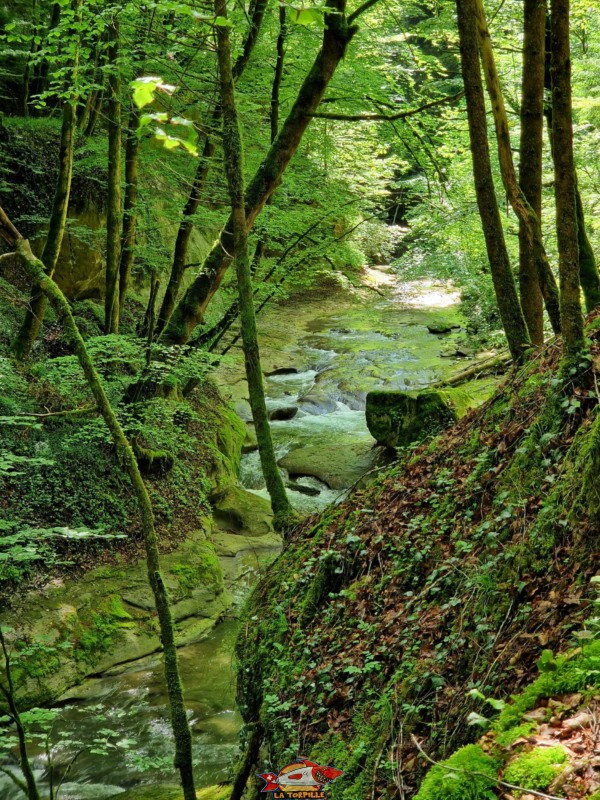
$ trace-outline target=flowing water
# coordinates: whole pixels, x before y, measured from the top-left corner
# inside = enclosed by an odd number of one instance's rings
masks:
[[[458,297],[451,287],[423,282],[402,285],[385,273],[378,274],[385,296],[371,294],[339,304],[311,302],[308,315],[290,325],[289,309],[275,307],[263,320],[265,361],[276,367],[266,379],[269,410],[297,407],[294,418],[271,423],[278,457],[299,449],[318,446],[321,460],[332,461],[347,446],[360,453],[368,466],[375,443],[366,428],[364,410],[366,392],[375,388],[420,388],[458,368],[454,362],[440,355],[441,350],[456,348],[457,329],[442,337],[430,334],[426,325],[440,321],[461,322],[457,309]],[[89,681],[73,694],[78,699],[62,709],[53,726],[51,756],[59,780],[74,753],[81,751],[64,780],[59,800],[104,800],[138,784],[177,781],[172,768],[171,736],[160,654],[134,663],[128,671]],[[238,622],[228,621],[218,625],[205,641],[180,649],[183,682],[194,735],[194,751],[198,786],[208,786],[225,779],[236,754],[241,721],[235,706],[235,677],[231,660]],[[296,508],[311,512],[339,499],[351,478],[342,477],[335,488],[315,476],[296,477],[290,495]],[[253,492],[266,496],[256,451],[243,457],[240,482]],[[226,380],[238,383],[237,402],[241,414],[247,416],[240,360]],[[23,796],[8,777],[0,775],[1,800],[14,800]],[[49,759],[42,749],[34,754],[35,771],[46,785]],[[242,596],[257,574],[251,568],[243,586],[236,587]],[[94,752],[108,748],[108,756]]]
[[[458,293],[450,286],[428,282],[396,283],[391,275],[380,273],[389,284],[385,295],[345,305],[339,310],[309,316],[297,333],[297,339],[282,346],[278,358],[286,366],[267,375],[265,382],[268,410],[298,407],[293,419],[271,422],[272,434],[278,457],[308,446],[318,446],[319,451],[311,450],[311,457],[327,462],[341,448],[348,447],[355,456],[358,452],[365,467],[376,463],[378,453],[366,426],[364,410],[366,394],[373,389],[416,389],[424,387],[456,370],[456,361],[441,354],[456,351],[456,340],[461,337]],[[353,480],[346,480],[343,468],[334,488],[316,477],[300,477],[289,484],[291,501],[298,510],[309,512],[321,509],[340,498]],[[257,451],[243,457],[239,481],[247,488],[267,498]],[[290,322],[286,308],[273,311],[265,327],[273,326],[277,345],[277,331]],[[456,326],[442,336],[431,335],[427,325]],[[248,403],[238,392],[238,406],[245,417],[250,418]],[[294,482],[313,491],[294,491]]]

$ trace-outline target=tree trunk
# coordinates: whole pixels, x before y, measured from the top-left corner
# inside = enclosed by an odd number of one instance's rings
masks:
[[[190,237],[193,229],[193,222],[189,219],[197,211],[210,170],[215,150],[213,131],[218,128],[221,117],[220,105],[216,103],[211,116],[210,129],[206,136],[202,154],[197,167],[189,197],[184,208],[176,239],[170,277],[165,291],[157,324],[157,334],[160,335],[170,320],[176,305],[187,262]],[[249,60],[262,24],[268,0],[253,0],[249,10],[250,24],[242,50],[233,67],[234,82],[240,78]]]
[[[579,252],[580,283],[584,294],[587,311],[591,311],[600,304],[600,275],[594,253],[586,231],[585,215],[577,178],[577,170],[575,170],[575,194],[577,213]],[[545,75],[545,88],[550,99],[552,95],[552,79],[551,56],[552,45],[550,17],[548,14],[546,21],[546,52]],[[552,104],[551,100],[545,104],[544,112],[546,119],[549,140],[553,159],[554,158],[553,117]]]
[[[265,399],[253,299],[252,281],[248,248],[248,236],[245,211],[242,144],[236,106],[233,74],[231,66],[229,31],[227,26],[223,25],[216,29],[222,116],[223,120],[223,147],[226,173],[231,205],[231,217],[233,225],[233,254],[237,277],[243,346],[250,401],[262,469],[274,513],[276,527],[282,529],[290,522],[291,510],[281,475],[277,466],[270,430]],[[226,17],[227,9],[226,0],[215,0],[215,17]]]
[[[59,155],[59,167],[48,231],[41,258],[48,275],[53,276],[59,256],[66,226],[72,179],[75,135],[77,98],[74,85],[78,69],[79,54],[77,49],[72,66],[71,85],[67,89],[71,95],[64,98]],[[46,311],[48,302],[44,293],[35,285],[32,289],[29,303],[22,326],[13,344],[13,351],[19,360],[26,358],[39,334]],[[72,7],[77,18],[80,8],[80,0],[73,0]]]
[[[487,130],[486,111],[478,49],[474,0],[456,0],[462,71],[465,90],[476,196],[484,234],[491,274],[499,310],[512,358],[516,362],[521,362],[529,342],[527,329],[520,305],[505,240],[493,179]]]
[[[137,109],[133,103],[130,114],[127,137],[125,159],[125,190],[123,216],[123,225],[119,269],[119,318],[123,309],[127,291],[129,287],[135,252],[137,219],[138,177],[139,151],[139,139],[137,132],[139,113]]]
[[[535,212],[539,221],[542,217],[542,184],[544,105],[545,33],[546,0],[524,0],[524,39],[523,52],[519,184],[525,198]],[[519,275],[521,304],[531,340],[534,345],[543,345],[544,339],[543,301],[536,265],[525,224],[519,220]]]
[[[111,69],[108,81],[108,175],[107,208],[106,262],[105,283],[105,333],[118,333],[119,325],[119,275],[121,240],[121,112],[119,63],[120,49],[120,34],[118,16],[118,10],[115,10],[113,19],[109,29],[108,63]]]
[[[6,713],[13,722],[15,726],[17,734],[19,757],[19,764],[24,778],[23,782],[7,771],[7,773],[26,795],[29,800],[40,800],[40,794],[27,750],[26,733],[20,713],[16,703],[16,695],[10,657],[2,629],[0,627],[0,645],[3,655],[5,676],[7,685],[0,684],[0,690],[7,703],[7,710],[2,709],[2,713]]]
[[[593,248],[587,234],[585,216],[582,199],[577,180],[577,174],[575,170],[575,198],[576,202],[579,257],[580,282],[585,298],[586,310],[590,312],[600,305],[600,276]]]
[[[76,354],[98,408],[110,432],[121,467],[129,476],[139,509],[144,540],[149,581],[154,597],[160,629],[161,640],[164,651],[164,669],[171,713],[171,720],[175,743],[175,767],[179,770],[185,800],[195,800],[190,729],[188,724],[179,672],[173,622],[167,593],[160,570],[160,559],[151,500],[139,470],[136,458],[108,398],[76,324],[69,303],[55,282],[45,272],[43,263],[32,254],[28,241],[23,239],[0,207],[0,236],[16,251],[33,282],[45,293],[63,324],[65,336]]]
[[[271,136],[271,144],[276,140],[279,131],[280,88],[283,76],[283,70],[285,58],[285,42],[287,34],[287,24],[286,19],[287,15],[286,6],[280,3],[279,10],[279,31],[276,46],[276,62],[274,75],[271,92],[270,118]]]
[[[569,28],[570,10],[569,0],[551,0],[552,68],[552,92],[555,192],[561,299],[560,310],[565,355],[571,356],[579,352],[584,345],[584,325],[581,304],[581,292],[579,274],[579,253],[575,191],[575,169],[574,165],[571,88],[570,36]]]
[[[215,143],[211,132],[206,135],[202,154],[199,160],[190,193],[183,211],[183,216],[178,229],[169,279],[162,302],[157,323],[157,334],[161,333],[169,322],[176,304],[186,267],[188,256],[189,243],[193,229],[193,223],[191,218],[197,211],[211,166],[211,162],[215,152]],[[220,106],[214,108],[211,120],[211,129],[217,126],[220,120]]]
[[[40,66],[38,75],[36,76],[34,84],[35,93],[39,95],[43,93],[47,90],[48,84],[49,62],[45,58]],[[48,29],[46,33],[46,42],[49,33],[58,25],[60,19],[61,9],[61,4],[57,2],[52,5],[51,15]]]
[[[357,30],[356,26],[348,24],[345,14],[346,0],[330,0],[325,18],[325,25],[322,46],[276,139],[247,188],[245,199],[246,221],[249,230],[268,199],[280,184],[286,168],[298,148],[304,133],[320,103],[337,67],[344,55],[348,44]],[[233,249],[233,223],[231,215],[219,238],[205,260],[201,272],[190,286],[175,310],[166,331],[167,338],[178,343],[185,343],[198,323],[202,320],[205,309],[219,287],[230,263],[227,253]]]
[[[560,313],[558,291],[555,279],[548,261],[544,245],[540,219],[520,189],[517,179],[513,161],[508,120],[483,5],[483,0],[473,0],[479,49],[489,97],[492,106],[502,180],[511,205],[524,229],[524,234],[527,238],[533,259],[537,267],[538,279],[552,327],[555,333],[560,333]]]
[[[261,721],[257,721],[248,726],[248,740],[245,748],[243,757],[237,769],[232,788],[229,800],[242,800],[249,779],[258,761],[263,734],[263,727]]]

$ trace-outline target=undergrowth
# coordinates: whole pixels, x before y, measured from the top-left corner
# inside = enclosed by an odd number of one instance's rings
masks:
[[[572,494],[583,476],[578,455],[583,432],[598,426],[595,364],[600,348],[594,331],[590,350],[567,375],[559,372],[560,350],[556,343],[508,379],[495,398],[434,441],[405,456],[374,484],[300,529],[254,595],[248,609],[248,623],[238,645],[240,703],[246,722],[260,718],[266,732],[266,768],[273,769],[302,754],[346,771],[330,788],[331,798],[410,797],[418,790],[425,764],[411,737],[416,736],[432,758],[441,759],[477,737],[466,716],[481,709],[481,700],[467,695],[470,688],[492,698],[514,693],[532,678],[542,648],[561,651],[588,612],[588,581],[598,568],[593,542],[597,524],[583,504],[573,507]],[[567,668],[559,672],[566,687],[573,676]],[[519,711],[506,730],[521,723]]]

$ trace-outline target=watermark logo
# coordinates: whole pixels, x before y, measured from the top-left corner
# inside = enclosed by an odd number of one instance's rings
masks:
[[[271,792],[273,800],[280,800],[284,798],[290,798],[312,800],[326,800],[326,788],[330,783],[343,774],[343,771],[330,766],[321,766],[306,759],[300,759],[296,762],[289,764],[282,768],[278,774],[272,772],[258,775],[266,782],[261,792]]]

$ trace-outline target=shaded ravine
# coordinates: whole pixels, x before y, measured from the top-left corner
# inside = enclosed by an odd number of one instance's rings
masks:
[[[450,357],[462,336],[458,294],[449,286],[423,281],[401,285],[387,272],[371,271],[377,281],[376,294],[369,289],[342,293],[336,298],[323,298],[274,308],[261,320],[263,360],[269,411],[291,418],[271,422],[278,458],[283,461],[294,507],[312,513],[341,498],[362,474],[376,464],[381,453],[367,430],[364,412],[366,393],[375,388],[403,389],[424,387],[457,371],[456,359]],[[89,681],[69,693],[67,705],[56,719],[52,759],[60,776],[75,750],[82,750],[61,789],[60,800],[104,800],[136,785],[177,782],[172,766],[171,737],[161,662],[159,654],[134,662],[127,670]],[[231,656],[239,623],[230,619],[216,626],[203,641],[180,649],[183,682],[194,735],[194,756],[198,786],[208,786],[226,779],[237,752],[240,719],[235,706],[235,675]],[[223,388],[229,387],[238,412],[251,428],[241,356],[236,349],[234,361],[217,372],[217,379]],[[239,483],[266,498],[257,452],[243,456]],[[265,565],[249,563],[243,581],[235,586],[238,607]],[[0,776],[0,797],[12,800],[22,796],[7,777]],[[48,767],[44,752],[34,753],[36,773],[41,777]],[[109,741],[110,756],[95,754],[95,740]],[[448,329],[446,334],[434,335],[427,328]]]

